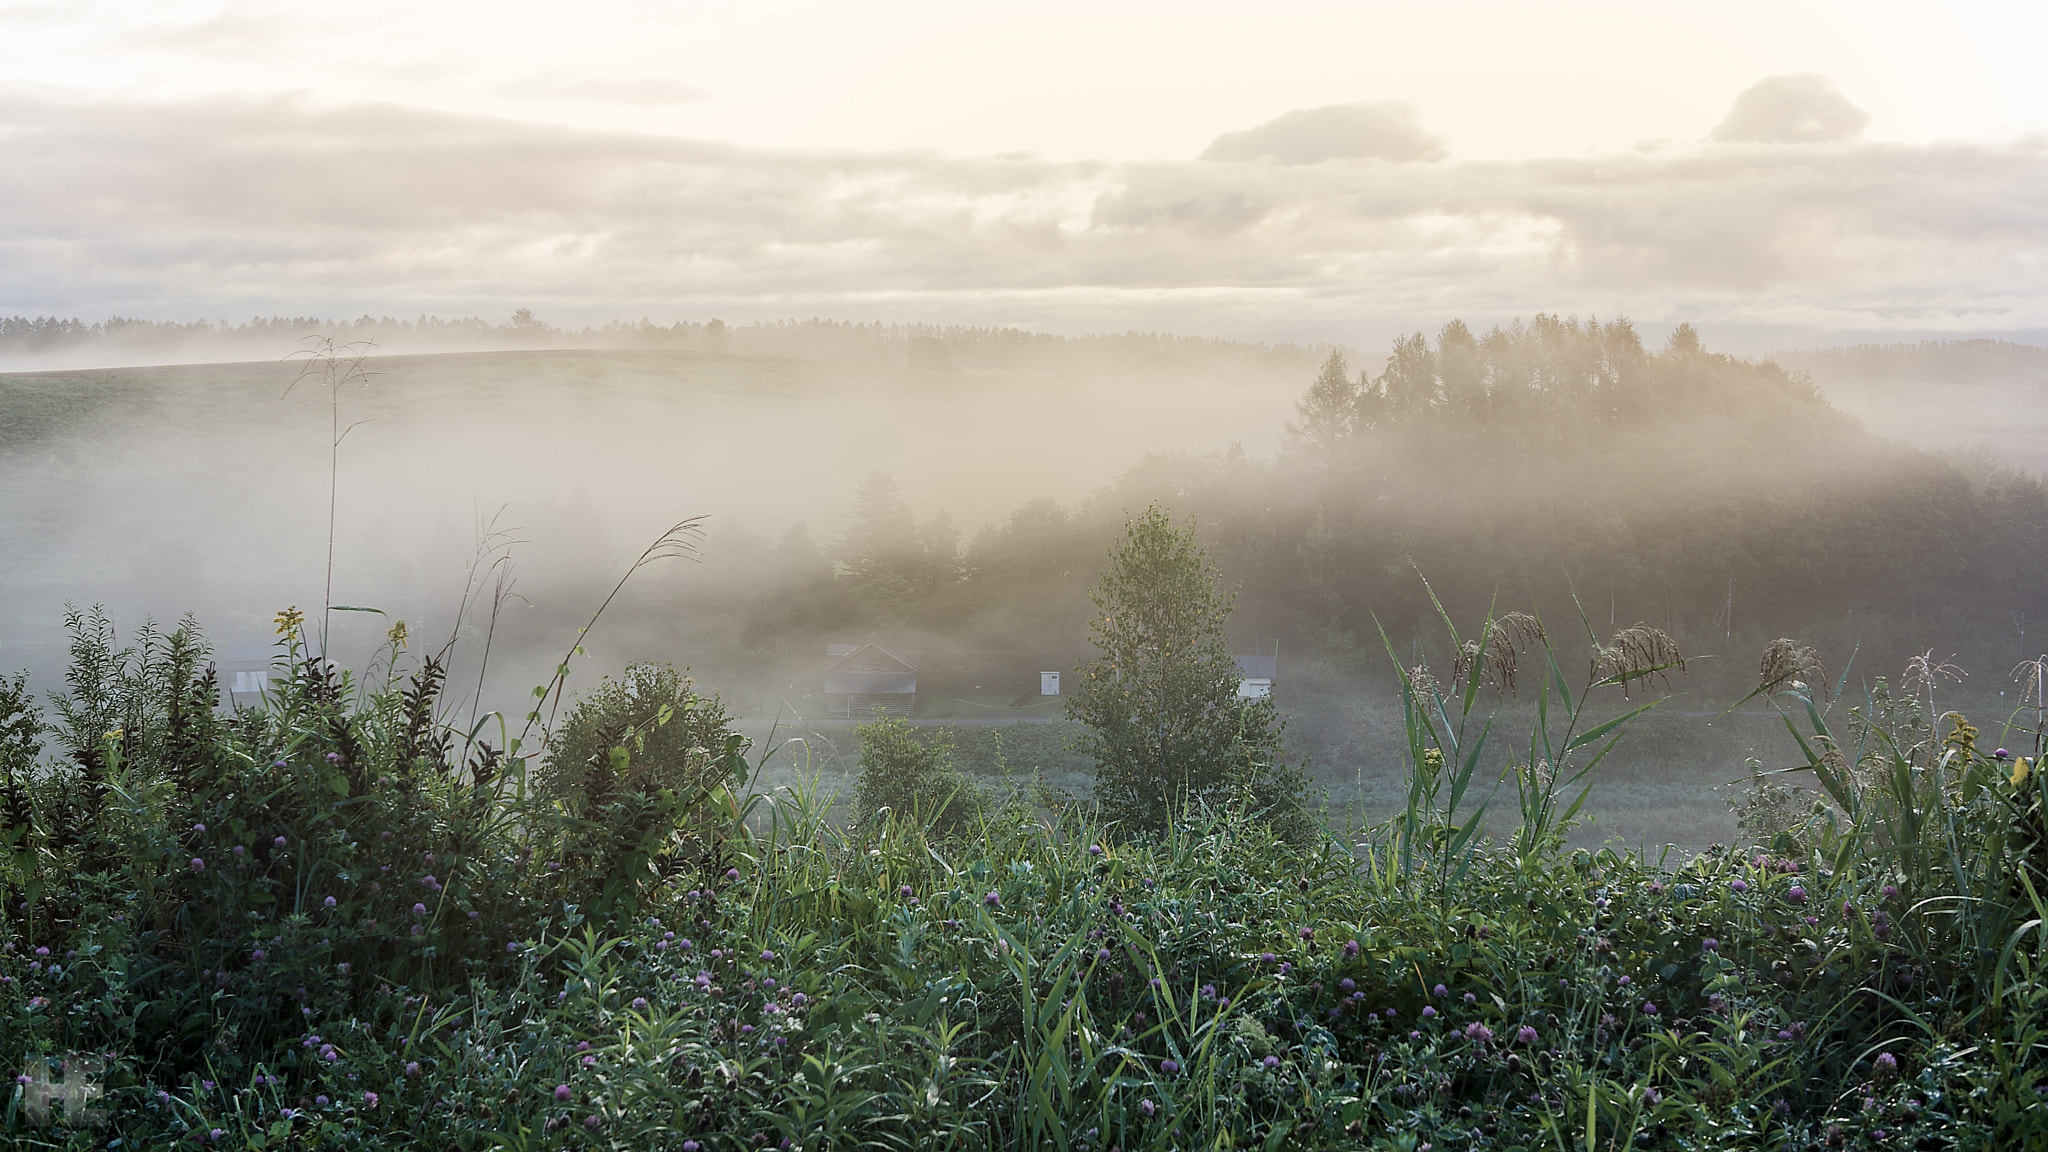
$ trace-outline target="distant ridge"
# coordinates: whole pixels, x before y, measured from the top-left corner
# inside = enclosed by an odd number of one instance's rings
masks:
[[[1870,343],[1819,349],[1777,351],[1770,356],[1784,367],[1815,373],[1885,380],[1966,383],[2010,380],[2016,375],[2048,375],[2048,348],[2001,339],[1979,338],[1878,344]]]
[[[1308,364],[1327,354],[1336,345],[1248,343],[1217,338],[1137,331],[1069,336],[1011,328],[790,319],[730,326],[716,319],[659,325],[648,319],[575,329],[556,326],[521,308],[507,322],[422,315],[412,320],[364,315],[353,320],[274,316],[236,323],[156,321],[116,316],[95,322],[55,317],[0,317],[0,370],[121,367],[210,361],[280,359],[299,351],[312,336],[368,345],[379,355],[524,349],[659,349],[792,357],[940,369],[1040,369],[1083,358],[1099,364],[1105,359],[1199,362],[1265,360]]]

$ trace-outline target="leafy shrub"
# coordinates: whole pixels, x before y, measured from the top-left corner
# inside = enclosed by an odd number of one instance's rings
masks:
[[[618,680],[608,678],[582,696],[550,743],[537,781],[541,798],[554,804],[565,838],[557,864],[570,886],[595,892],[593,910],[607,915],[624,902],[628,912],[658,880],[707,863],[718,853],[716,832],[737,813],[736,795],[748,778],[744,738],[731,731],[731,719],[719,698],[697,694],[690,680],[670,666],[641,663],[628,666]]]
[[[296,612],[280,616],[279,664],[289,673],[260,709],[220,715],[203,641],[189,622],[167,635],[145,628],[133,646],[121,647],[98,611],[71,615],[73,665],[50,732],[68,758],[10,778],[3,838],[13,847],[6,879],[5,948],[38,958],[24,976],[65,995],[33,998],[0,1037],[9,1058],[37,1051],[120,1052],[108,1080],[165,1084],[275,1076],[310,1022],[378,1017],[394,987],[450,988],[517,973],[525,939],[649,894],[668,876],[621,876],[609,810],[565,820],[526,785],[523,759],[480,740],[455,741],[434,716],[442,675],[431,657],[408,680],[367,690],[302,648]],[[714,701],[678,725],[730,757],[739,751]],[[640,811],[637,842],[667,845],[687,804]],[[564,867],[596,855],[610,867]]]
[[[634,663],[617,679],[607,677],[579,698],[569,716],[550,740],[538,784],[551,797],[578,797],[595,802],[621,788],[689,793],[744,786],[745,781],[725,754],[732,721],[719,697],[700,695],[689,678],[667,664]]]
[[[1282,763],[1281,721],[1271,699],[1239,699],[1240,676],[1223,628],[1233,606],[1191,525],[1175,525],[1156,504],[1128,522],[1124,541],[1112,551],[1093,597],[1099,613],[1090,636],[1103,655],[1083,666],[1067,712],[1087,728],[1080,745],[1097,760],[1096,798],[1106,816],[1139,831],[1159,831],[1185,805],[1222,804],[1241,792],[1253,796],[1259,810],[1292,831],[1301,832],[1303,777]]]
[[[1761,761],[1751,758],[1747,763],[1750,775],[1740,796],[1730,802],[1737,826],[1750,843],[1783,853],[1798,852],[1805,833],[1818,821],[1830,815],[1811,790],[1787,783],[1777,774],[1765,774]]]
[[[982,788],[954,765],[952,732],[942,729],[922,736],[900,717],[880,717],[855,729],[860,742],[860,774],[855,785],[854,808],[858,822],[871,823],[884,811],[930,830],[936,837],[954,837],[974,829],[991,801]]]

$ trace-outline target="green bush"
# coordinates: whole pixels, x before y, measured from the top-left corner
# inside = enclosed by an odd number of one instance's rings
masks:
[[[688,677],[667,664],[630,664],[618,679],[607,678],[579,697],[569,716],[549,741],[538,784],[549,796],[598,803],[621,788],[691,793],[744,786],[745,781],[725,753],[732,720],[719,697],[700,695]],[[615,764],[615,750],[625,753]]]
[[[1128,522],[1124,541],[1113,550],[1092,597],[1099,612],[1090,636],[1102,655],[1081,667],[1067,714],[1086,727],[1080,745],[1096,759],[1096,799],[1104,815],[1140,832],[1163,830],[1177,810],[1192,805],[1224,803],[1237,794],[1250,795],[1259,811],[1299,838],[1309,832],[1302,807],[1303,775],[1282,762],[1282,723],[1271,699],[1239,699],[1240,676],[1223,628],[1233,606],[1190,525],[1175,525],[1156,504]]]
[[[289,673],[260,709],[220,715],[204,642],[189,622],[166,635],[145,627],[132,646],[118,647],[112,627],[99,612],[71,614],[72,666],[49,733],[66,758],[18,771],[20,718],[33,716],[12,687],[4,818],[8,860],[3,929],[9,954],[36,957],[9,985],[45,989],[0,1027],[0,1050],[10,1061],[37,1052],[117,1053],[107,1083],[250,1082],[311,1057],[287,1055],[313,1022],[379,1018],[395,988],[453,990],[472,980],[507,980],[520,971],[526,942],[656,893],[667,876],[619,876],[618,841],[668,847],[688,806],[642,804],[630,825],[618,820],[625,799],[673,792],[630,779],[599,809],[578,801],[571,816],[525,785],[524,759],[482,740],[458,741],[436,718],[441,666],[430,657],[408,678],[369,690],[302,649],[296,612],[281,616],[278,661]],[[731,759],[739,749],[714,701],[682,724]],[[595,858],[609,866],[579,870],[564,863]]]
[[[715,696],[698,695],[691,681],[669,665],[630,664],[619,679],[608,678],[580,697],[567,719],[550,738],[537,783],[540,799],[552,803],[565,832],[557,865],[568,885],[594,893],[593,911],[608,914],[624,901],[628,912],[662,876],[715,858],[719,850],[717,832],[737,813],[737,795],[748,779],[743,738],[734,733],[724,704]]]
[[[855,729],[860,742],[860,772],[855,786],[854,809],[857,822],[871,825],[884,811],[928,830],[937,837],[956,837],[974,829],[991,800],[984,790],[955,766],[953,736],[947,728],[920,733],[900,717],[880,717]]]

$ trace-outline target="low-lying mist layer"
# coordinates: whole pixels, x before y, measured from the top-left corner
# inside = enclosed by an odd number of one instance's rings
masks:
[[[1611,814],[1607,832],[1699,843],[1731,831],[1721,801],[1701,789],[1747,775],[1742,762],[1768,739],[1769,716],[1719,715],[1768,641],[1796,635],[1862,686],[1931,650],[1974,674],[1953,689],[1976,708],[2000,709],[2005,671],[2031,655],[2027,613],[2042,611],[2048,501],[2038,480],[1987,457],[1931,454],[1870,437],[1798,374],[1705,351],[1689,329],[1654,351],[1627,325],[1539,317],[1529,325],[1411,337],[1361,371],[1340,356],[1139,339],[1095,345],[818,325],[734,331],[732,345],[772,337],[839,361],[703,349],[376,358],[335,398],[280,364],[29,374],[0,379],[8,618],[0,623],[0,664],[56,674],[60,604],[104,602],[124,621],[194,610],[223,638],[261,634],[270,611],[316,603],[325,551],[328,466],[338,471],[335,599],[409,620],[420,634],[490,634],[491,667],[457,663],[450,676],[485,707],[507,707],[546,670],[622,560],[678,514],[715,513],[700,560],[636,576],[575,664],[581,678],[649,659],[688,667],[755,726],[779,716],[820,728],[824,645],[875,636],[919,667],[919,718],[961,726],[1056,720],[1058,701],[1036,702],[1039,676],[1087,657],[1088,590],[1126,517],[1154,501],[1195,523],[1238,596],[1232,626],[1239,652],[1280,653],[1278,689],[1292,752],[1345,801],[1385,804],[1399,750],[1379,631],[1406,666],[1448,666],[1423,580],[1461,617],[1520,607],[1599,639],[1642,620],[1666,630],[1697,660],[1609,772],[1640,818]],[[336,654],[368,653],[384,624],[352,614],[334,618]],[[455,619],[466,571],[490,610]],[[347,435],[330,453],[330,400]],[[1069,756],[1046,751],[1039,766],[1067,773]]]

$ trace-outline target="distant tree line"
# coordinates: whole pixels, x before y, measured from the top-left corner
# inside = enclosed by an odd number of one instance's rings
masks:
[[[1689,649],[1737,656],[1703,673],[1739,675],[1749,646],[1790,634],[1862,653],[1865,670],[1894,671],[1905,655],[1934,644],[1960,653],[1990,677],[2027,654],[2015,620],[2048,618],[2048,490],[2037,477],[1981,456],[1936,454],[1877,440],[1829,405],[1802,374],[1708,351],[1689,326],[1652,350],[1629,324],[1543,317],[1477,334],[1460,322],[1397,340],[1383,363],[1359,372],[1330,352],[1302,395],[1285,450],[1274,460],[1233,453],[1149,457],[1078,508],[1032,499],[1004,521],[965,535],[941,513],[919,522],[885,475],[863,482],[847,532],[825,545],[798,529],[778,545],[729,541],[722,563],[745,570],[747,642],[803,651],[821,634],[880,628],[945,635],[962,647],[991,650],[1086,646],[1091,586],[1128,517],[1153,502],[1195,522],[1228,587],[1239,589],[1234,633],[1355,668],[1377,648],[1380,627],[1405,651],[1437,635],[1423,579],[1458,613],[1516,608],[1605,630],[1646,619],[1681,636]]]
[[[522,308],[503,321],[421,315],[411,320],[365,314],[352,320],[298,316],[179,323],[115,317],[96,322],[50,316],[0,318],[0,357],[99,352],[172,357],[200,354],[286,355],[308,336],[326,336],[340,343],[368,342],[384,353],[531,348],[665,349],[713,354],[787,356],[920,369],[1044,370],[1084,363],[1159,363],[1212,367],[1221,362],[1250,362],[1290,369],[1313,363],[1328,350],[1328,345],[1264,344],[1143,332],[1068,337],[1013,328],[843,322],[812,318],[731,325],[719,319],[658,324],[645,317],[637,321],[614,319],[600,326],[557,326]]]

